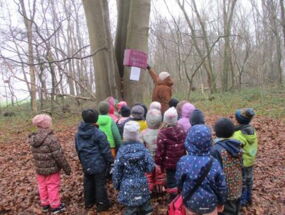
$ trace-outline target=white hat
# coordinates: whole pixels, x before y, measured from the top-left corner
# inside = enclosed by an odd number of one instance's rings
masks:
[[[170,125],[174,125],[176,124],[178,119],[178,115],[177,110],[173,107],[169,108],[164,114],[164,122]]]
[[[150,109],[147,114],[146,116],[146,120],[148,127],[149,128],[153,129],[158,128],[162,121],[162,116],[160,111],[155,109]]]
[[[161,104],[159,102],[155,101],[151,103],[149,107],[149,110],[153,110],[153,109],[161,111]]]
[[[126,141],[137,141],[139,138],[139,132],[140,128],[139,124],[135,121],[129,121],[125,124],[123,134],[123,139]]]
[[[164,71],[159,74],[159,78],[162,82],[163,81],[171,75],[167,72]]]

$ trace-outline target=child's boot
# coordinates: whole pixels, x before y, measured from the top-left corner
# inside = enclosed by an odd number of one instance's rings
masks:
[[[52,209],[51,210],[52,214],[56,214],[64,212],[66,209],[64,204],[62,203],[59,207]]]

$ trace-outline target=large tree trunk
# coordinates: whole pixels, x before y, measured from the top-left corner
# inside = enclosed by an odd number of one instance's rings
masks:
[[[130,7],[129,12],[130,10],[127,36],[126,48],[136,49],[148,53],[148,40],[149,22],[150,8],[151,0],[140,0],[138,1],[131,1]],[[129,80],[130,74],[130,68],[125,68],[124,75],[124,81],[123,85],[124,89],[124,93],[123,98],[131,104],[133,104],[138,101],[142,102],[144,93],[145,85],[145,71],[142,70],[140,80],[139,82]]]
[[[119,73],[120,73],[120,77],[123,78],[124,72],[124,67],[123,63],[124,51],[126,47],[127,37],[127,31],[129,20],[129,18],[130,0],[117,0],[118,16],[117,24],[117,28],[115,42],[115,52],[118,65]]]
[[[108,2],[104,0],[83,0],[84,9],[87,22],[92,53],[99,49],[104,48],[99,52],[93,56],[93,62],[95,71],[96,93],[96,98],[98,102],[104,99],[109,96],[113,96],[120,99],[120,80],[113,46],[111,36],[109,19]]]
[[[30,84],[31,107],[33,112],[36,112],[37,110],[36,91],[36,73],[34,63],[34,59],[33,52],[34,54],[33,47],[33,33],[32,29],[33,21],[35,13],[35,0],[33,3],[33,9],[31,17],[29,19],[27,16],[24,0],[20,0],[20,2],[22,13],[23,18],[26,29],[27,33],[26,31],[28,42],[28,60],[29,64]]]

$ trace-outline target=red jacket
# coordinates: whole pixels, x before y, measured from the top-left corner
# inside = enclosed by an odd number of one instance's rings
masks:
[[[176,165],[179,160],[182,156],[186,154],[184,144],[186,136],[186,134],[182,127],[178,125],[169,127],[165,128],[162,128],[159,132],[157,140],[157,148],[155,156],[155,160],[156,164],[160,166],[164,169],[176,169]]]
[[[153,81],[154,85],[155,85],[152,96],[152,101],[156,101],[161,103],[161,110],[163,114],[169,107],[169,104],[168,104],[172,96],[172,87],[173,83],[170,77],[169,77],[162,81],[160,80],[159,79],[158,75],[151,69],[150,68],[149,72]]]

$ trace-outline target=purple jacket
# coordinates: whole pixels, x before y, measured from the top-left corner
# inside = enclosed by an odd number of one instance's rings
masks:
[[[182,156],[186,154],[184,143],[186,136],[186,134],[181,126],[177,125],[175,126],[168,127],[166,128],[162,128],[159,132],[157,140],[157,148],[155,156],[155,163],[160,166],[164,169],[176,169],[176,165],[178,161]]]
[[[188,132],[189,128],[191,128],[190,119],[191,116],[193,111],[195,110],[195,106],[190,103],[187,103],[182,106],[182,108],[181,117],[178,122],[179,125],[181,125],[186,133]]]

